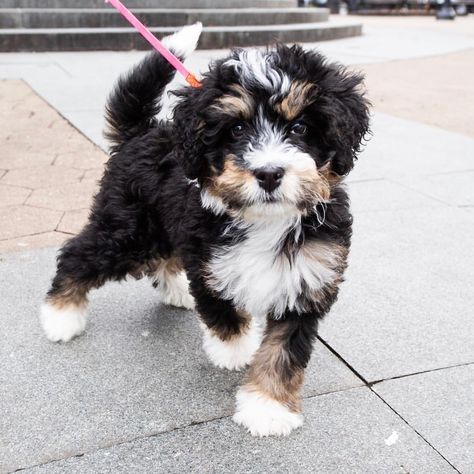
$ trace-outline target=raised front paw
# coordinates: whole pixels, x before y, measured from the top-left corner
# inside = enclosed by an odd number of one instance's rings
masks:
[[[285,405],[277,401],[258,391],[243,386],[239,390],[236,397],[236,412],[233,417],[234,422],[245,427],[252,435],[261,437],[273,435],[278,436],[286,436],[293,430],[301,426],[303,422],[303,417],[301,413],[293,412]]]
[[[184,272],[174,273],[167,272],[162,270],[161,274],[155,283],[155,285],[159,292],[162,303],[191,310],[194,309],[195,304],[194,299],[189,292],[189,282]]]
[[[255,353],[260,346],[263,332],[262,328],[253,320],[246,332],[239,336],[235,336],[229,340],[223,341],[203,324],[201,324],[204,333],[203,340],[203,348],[208,357],[213,364],[218,367],[230,370],[240,370],[250,363]]]

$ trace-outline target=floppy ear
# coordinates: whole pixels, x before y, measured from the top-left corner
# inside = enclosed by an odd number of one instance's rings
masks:
[[[347,72],[343,69],[338,71],[336,83],[326,97],[324,108],[329,124],[329,134],[328,139],[332,152],[331,166],[334,172],[341,176],[348,174],[353,167],[363,141],[369,131],[370,114],[369,109],[370,104],[365,95],[362,87],[363,79],[361,75]]]

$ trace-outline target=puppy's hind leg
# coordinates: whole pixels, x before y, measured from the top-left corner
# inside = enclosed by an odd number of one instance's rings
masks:
[[[84,270],[87,265],[87,259],[84,252],[80,250],[81,237],[76,237],[69,242],[60,252],[57,271],[50,288],[40,310],[40,323],[47,338],[55,342],[66,342],[81,334],[85,330],[86,324],[87,294],[91,288],[98,285],[95,278],[91,276],[84,278]]]
[[[161,301],[165,304],[190,309],[194,309],[194,299],[189,292],[189,282],[179,260],[173,257],[168,259],[164,259],[159,261],[153,274],[153,285],[159,292]]]
[[[88,226],[78,235],[70,240],[60,251],[58,259],[57,270],[50,289],[40,310],[40,322],[46,336],[49,340],[57,342],[66,342],[81,334],[86,329],[86,319],[87,295],[91,289],[101,287],[107,280],[119,280],[124,278],[136,268],[137,264],[130,256],[129,251],[123,250],[117,241],[108,240]]]
[[[40,311],[40,323],[47,338],[52,341],[57,342],[61,341],[66,342],[79,335],[85,330],[86,324],[86,314],[88,285],[77,282],[65,276],[58,274],[55,279],[56,285],[49,291]]]

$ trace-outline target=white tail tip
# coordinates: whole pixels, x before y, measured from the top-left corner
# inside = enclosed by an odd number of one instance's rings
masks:
[[[186,26],[172,35],[163,38],[162,43],[176,55],[184,59],[190,55],[196,48],[202,31],[202,22],[198,22],[192,25]]]

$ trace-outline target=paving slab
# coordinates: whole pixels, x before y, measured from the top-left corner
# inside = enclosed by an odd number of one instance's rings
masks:
[[[245,374],[215,369],[207,360],[201,349],[201,338],[196,316],[190,312],[161,306],[149,281],[109,284],[91,295],[90,324],[85,335],[68,344],[49,343],[42,335],[37,319],[38,308],[47,288],[54,269],[55,251],[50,250],[4,255],[0,261],[2,302],[0,316],[4,330],[0,347],[0,357],[4,362],[0,368],[0,398],[2,402],[0,457],[0,470],[11,470],[77,454],[133,439],[158,433],[232,414],[236,389]],[[308,370],[304,393],[308,396],[342,390],[363,384],[344,364],[319,342]]]
[[[377,180],[370,180],[349,182],[347,187],[350,195],[352,212],[356,214],[364,212],[404,209],[411,209],[429,207],[439,207],[443,205],[437,199],[428,197],[414,189],[407,189],[407,187],[386,179],[379,179]]]
[[[83,180],[82,181],[69,184],[58,185],[34,190],[30,197],[27,199],[26,204],[41,207],[63,211],[82,209],[89,209],[92,204],[93,195],[98,191],[98,184],[96,180],[91,180],[87,181]],[[80,170],[71,170],[76,171],[83,174]]]
[[[471,79],[474,74],[474,48],[454,53],[429,57],[370,64],[362,67],[366,77],[366,84],[372,102],[377,110],[387,113],[433,125],[474,137],[474,107],[468,105],[474,103],[474,91],[471,85]],[[429,80],[420,81],[419,77],[429,77]]]
[[[450,172],[407,178],[404,179],[404,183],[411,189],[415,189],[427,196],[431,197],[447,204],[458,206],[474,206],[474,160],[472,165],[473,169],[457,172]]]
[[[23,204],[31,192],[32,190],[21,187],[4,185],[0,184],[0,207],[3,207],[13,205],[19,205]]]
[[[79,209],[65,212],[59,224],[57,229],[62,232],[64,232],[72,234],[76,234],[80,232],[87,222],[90,211],[89,209]]]
[[[47,151],[48,150],[34,151],[29,145],[26,139],[22,146],[17,143],[2,140],[2,154],[0,157],[0,165],[3,169],[12,170],[29,168],[31,166],[35,167],[40,166],[47,167],[53,163],[56,154],[53,150]]]
[[[349,267],[339,300],[321,326],[321,335],[338,353],[368,381],[373,381],[460,364],[474,362],[474,345],[471,338],[474,333],[474,320],[472,316],[472,284],[474,272],[469,256],[474,228],[474,214],[459,208],[443,206],[433,208],[357,213],[354,220],[354,236]]]
[[[450,132],[436,127],[390,116],[379,112],[374,114],[372,121],[372,128],[373,134],[351,173],[348,177],[349,181],[386,178],[401,183],[412,183],[412,179],[421,176],[452,172],[461,172],[473,169],[474,139],[461,134]]]
[[[465,18],[457,17],[455,22],[439,22],[433,17],[408,17],[404,16],[394,17],[373,16],[357,17],[362,19],[364,34],[359,37],[317,44],[307,44],[307,47],[314,47],[339,60],[351,64],[373,63],[401,59],[418,58],[446,54],[474,47],[474,40],[473,27],[474,19],[471,15]]]
[[[64,111],[63,113],[64,117],[80,130],[83,134],[104,151],[108,150],[109,143],[104,137],[103,132],[105,128],[104,109],[100,108],[98,109],[71,111]]]
[[[138,473],[155,472],[178,473],[188,472],[197,473],[298,473],[319,472],[327,474],[384,473],[407,473],[411,472],[437,474],[455,472],[450,465],[435,452],[366,387],[312,398],[305,401],[306,424],[287,438],[256,439],[245,433],[228,419],[211,422],[109,448],[66,461],[56,462],[26,471],[30,473],[122,473],[131,472]],[[388,440],[394,436],[398,439],[393,445]]]
[[[474,364],[416,375],[394,380],[387,381],[374,385],[374,389],[393,408],[419,433],[461,472],[466,473],[474,472]]]
[[[85,146],[83,150],[79,151],[61,154],[55,159],[54,164],[58,166],[63,166],[83,170],[94,170],[99,168],[102,172],[102,168],[109,158],[103,151],[96,147],[92,148]]]
[[[58,246],[64,243],[65,240],[71,238],[71,234],[59,231],[50,231],[37,234],[20,236],[2,240],[0,240],[0,252],[3,253],[19,251],[30,249],[38,249],[47,247]]]
[[[2,178],[2,183],[4,184],[16,186],[23,186],[34,189],[56,185],[58,182],[63,183],[78,183],[83,174],[83,171],[61,166],[32,166],[26,169],[19,169],[11,170],[7,175]]]
[[[10,206],[2,208],[0,215],[0,241],[30,235],[37,234],[45,232],[54,231],[62,216],[62,212],[48,209],[42,209],[29,206]]]

